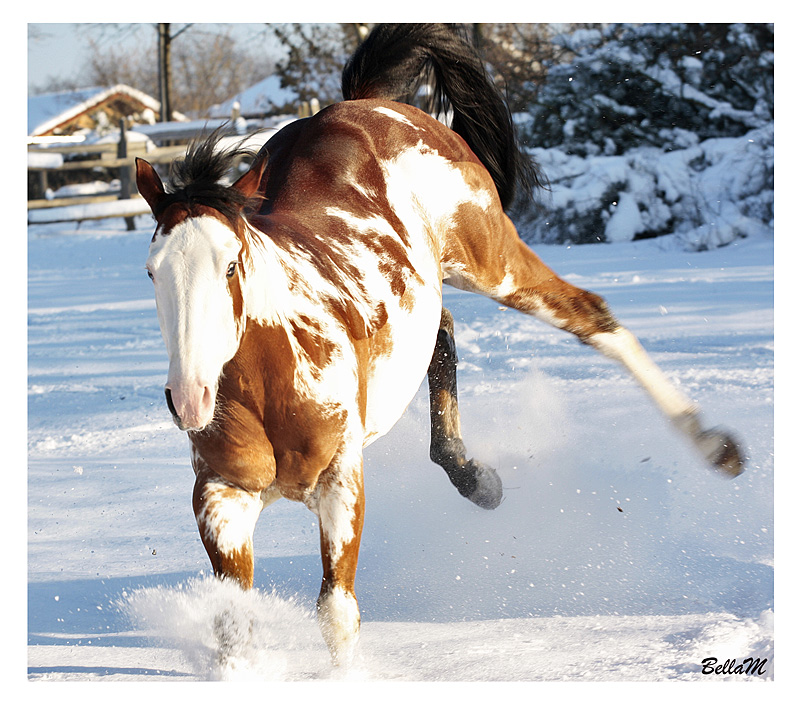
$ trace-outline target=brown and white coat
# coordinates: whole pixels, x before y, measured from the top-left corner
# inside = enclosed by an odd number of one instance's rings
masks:
[[[703,431],[696,406],[681,394],[654,365],[633,336],[614,319],[601,298],[560,280],[520,239],[506,212],[501,186],[465,139],[421,110],[392,100],[352,78],[347,92],[354,97],[286,127],[268,141],[245,174],[229,187],[216,187],[223,162],[214,139],[190,150],[182,180],[169,192],[148,162],[137,162],[137,183],[158,221],[146,266],[154,282],[159,320],[170,362],[166,387],[175,422],[189,433],[196,479],[193,503],[201,537],[217,574],[253,585],[253,530],[261,509],[280,497],[305,503],[319,517],[323,579],[318,605],[321,628],[336,663],[351,660],[360,624],[354,585],[364,510],[362,448],[389,430],[405,410],[427,372],[431,391],[432,454],[462,494],[484,507],[496,507],[503,491],[495,471],[467,458],[458,423],[452,318],[442,307],[443,283],[480,293],[562,329],[623,364],[711,462],[734,474],[742,469],[734,441],[724,433]],[[367,40],[363,52],[379,52],[382,48]]]

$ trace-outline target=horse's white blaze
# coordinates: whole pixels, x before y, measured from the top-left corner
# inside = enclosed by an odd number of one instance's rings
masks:
[[[232,231],[215,218],[202,216],[185,220],[177,225],[166,235],[157,234],[151,246],[146,268],[153,274],[158,318],[169,358],[169,370],[166,386],[171,391],[173,403],[184,428],[203,428],[213,417],[217,384],[223,365],[235,355],[239,344],[239,335],[226,275],[230,263],[238,261],[241,246]]]

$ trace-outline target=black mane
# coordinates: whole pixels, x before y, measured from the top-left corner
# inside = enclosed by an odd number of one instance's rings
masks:
[[[175,203],[181,203],[190,207],[200,205],[215,209],[233,223],[237,221],[248,200],[239,190],[230,187],[229,182],[236,166],[242,158],[253,159],[256,152],[242,147],[241,142],[230,147],[220,149],[219,144],[224,136],[223,128],[218,128],[207,136],[193,139],[189,145],[184,159],[173,162],[170,169],[166,195],[159,205],[159,213]]]

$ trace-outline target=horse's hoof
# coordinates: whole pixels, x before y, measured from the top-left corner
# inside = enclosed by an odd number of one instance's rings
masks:
[[[496,470],[473,460],[467,462],[466,466],[474,476],[476,483],[476,487],[466,498],[480,507],[488,510],[494,509],[502,502],[503,496],[502,482]]]
[[[216,668],[219,675],[223,675],[236,669],[236,665],[244,659],[251,647],[255,623],[255,616],[249,613],[238,613],[233,609],[224,609],[214,617],[213,626],[213,634],[216,644]]]
[[[718,428],[713,428],[699,433],[696,437],[696,444],[710,464],[727,475],[735,477],[742,473],[744,469],[744,459],[740,451],[738,443],[728,432]]]

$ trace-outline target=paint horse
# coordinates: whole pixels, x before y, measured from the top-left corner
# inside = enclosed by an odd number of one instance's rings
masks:
[[[149,163],[137,160],[137,184],[157,220],[146,266],[154,284],[158,318],[169,358],[166,399],[176,424],[189,435],[195,479],[193,506],[201,537],[216,575],[253,585],[253,529],[261,509],[280,497],[303,503],[319,517],[323,579],[317,605],[320,627],[335,664],[349,663],[359,634],[360,616],[354,586],[365,504],[362,477],[362,448],[389,430],[406,408],[427,371],[430,389],[432,459],[442,466],[461,494],[486,509],[499,505],[503,487],[495,470],[468,458],[459,429],[452,316],[442,308],[442,283],[479,293],[571,333],[624,366],[711,464],[734,476],[743,469],[736,443],[727,433],[702,427],[697,407],[670,383],[627,329],[619,324],[600,297],[560,280],[520,239],[506,213],[519,183],[533,187],[540,181],[517,147],[509,111],[471,47],[446,25],[403,25],[378,26],[350,59],[342,78],[344,101],[278,131],[255,156],[248,170],[233,183],[224,181],[239,151],[220,149],[218,135],[191,145],[185,159],[174,164],[168,190]],[[450,104],[452,130],[423,111],[401,102],[427,67],[432,67],[439,97]]]

